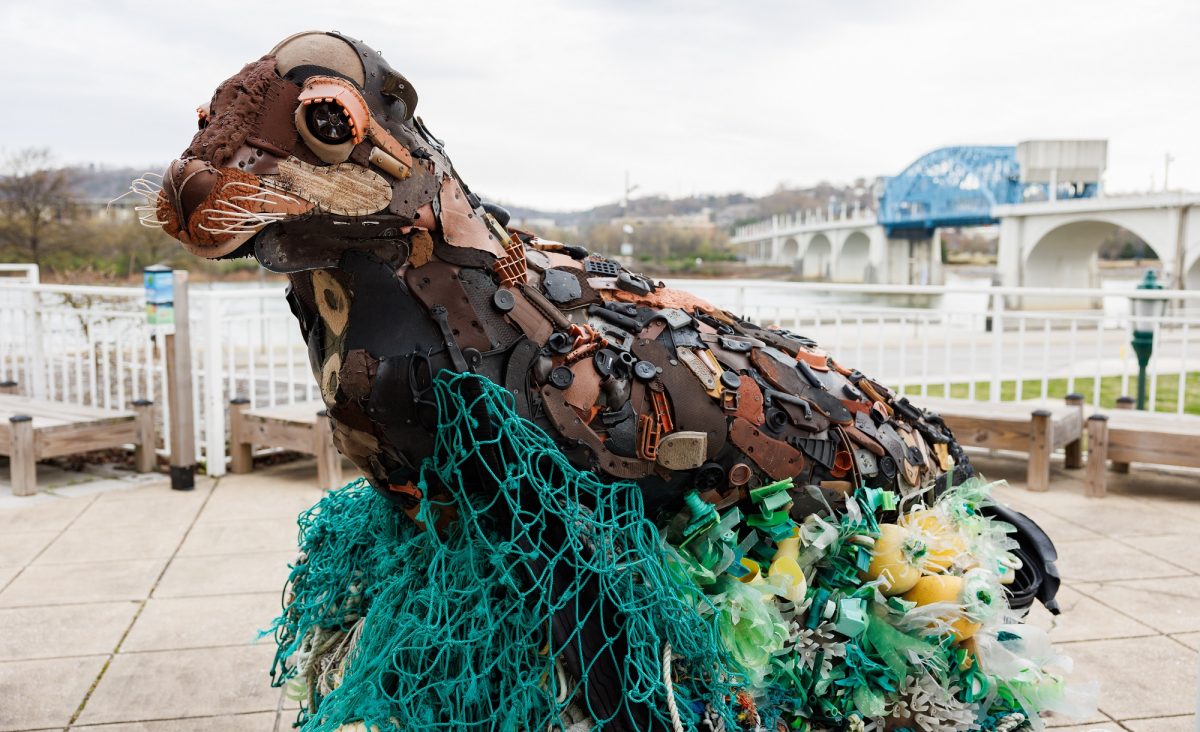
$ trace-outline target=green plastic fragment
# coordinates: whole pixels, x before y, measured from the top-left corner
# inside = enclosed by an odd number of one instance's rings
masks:
[[[766,496],[760,503],[764,510],[777,511],[791,504],[792,500],[791,496],[785,491]]]
[[[685,504],[691,515],[691,519],[684,531],[682,545],[685,546],[709,529],[717,525],[720,518],[715,507],[702,499],[697,490],[693,490],[684,495]]]
[[[842,634],[850,638],[857,638],[865,632],[867,625],[866,602],[861,598],[851,597],[853,598],[843,598],[838,601],[838,610],[834,626]]]
[[[865,572],[869,569],[872,559],[872,555],[870,551],[863,547],[856,547],[855,564],[858,570]]]
[[[787,495],[787,491],[793,484],[791,477],[756,488],[750,490],[750,494],[751,500],[756,503],[762,502],[769,497],[779,494]]]
[[[887,512],[895,511],[897,507],[896,495],[893,491],[887,490],[883,490],[881,498],[881,503],[880,507]]]

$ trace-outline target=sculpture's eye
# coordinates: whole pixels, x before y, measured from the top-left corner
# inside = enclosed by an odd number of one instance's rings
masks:
[[[294,114],[294,122],[298,133],[306,146],[322,161],[332,165],[347,161],[352,150],[365,139],[371,123],[371,114],[366,102],[352,82],[336,77],[313,76],[307,79],[298,97],[299,104]]]
[[[335,102],[328,101],[307,105],[305,117],[309,131],[320,141],[330,144],[339,144],[350,139],[353,133],[348,114],[343,109],[341,105]]]

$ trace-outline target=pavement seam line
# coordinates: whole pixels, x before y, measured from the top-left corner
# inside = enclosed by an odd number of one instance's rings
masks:
[[[120,651],[121,647],[144,610],[146,605],[177,554],[179,549],[190,533],[196,521],[207,505],[218,486],[220,477],[213,479],[207,494],[201,502],[199,508],[181,537],[171,557],[164,563],[163,567],[147,592],[145,597],[140,600],[138,608],[127,626],[79,704],[68,721],[65,730],[71,730],[85,709],[88,702],[109,668],[113,660]]]
[[[89,503],[58,532],[55,537],[45,544],[37,553],[21,566],[21,568],[6,582],[0,586],[0,594],[9,588],[24,572],[30,566],[52,545],[62,537],[66,532],[99,498],[99,494],[91,497]]]
[[[1073,590],[1093,600],[1106,608],[1155,631],[1158,636],[1169,636],[1169,631],[1161,630],[1146,621],[1104,601],[1098,593],[1095,594],[1073,583],[1069,587]],[[1119,580],[1111,582],[1084,582],[1080,584],[1091,584],[1101,588],[1111,584],[1118,584]],[[1171,577],[1169,578],[1150,578],[1153,579],[1178,579],[1182,577]],[[1186,633],[1195,631],[1176,631],[1182,633]]]

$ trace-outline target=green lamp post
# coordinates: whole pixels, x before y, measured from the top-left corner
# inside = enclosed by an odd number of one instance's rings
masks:
[[[1139,370],[1138,375],[1136,408],[1144,411],[1146,400],[1146,372],[1153,349],[1154,331],[1157,319],[1164,315],[1167,299],[1162,297],[1145,296],[1131,299],[1133,327],[1131,345],[1137,357]],[[1162,291],[1162,286],[1157,282],[1156,273],[1152,270],[1148,270],[1136,289],[1141,292],[1150,291]]]

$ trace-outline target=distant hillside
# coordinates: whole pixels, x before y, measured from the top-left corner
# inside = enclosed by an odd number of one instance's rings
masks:
[[[870,186],[864,179],[849,185],[837,185],[823,182],[807,187],[780,187],[768,195],[755,197],[740,193],[725,193],[694,195],[678,198],[654,195],[630,199],[627,212],[623,212],[618,202],[603,203],[585,210],[563,211],[549,210],[499,200],[517,220],[550,219],[557,228],[574,229],[607,224],[623,215],[641,218],[693,215],[708,211],[714,225],[723,229],[776,214],[812,209],[826,210],[832,202],[836,206],[874,208],[874,201]],[[93,165],[71,167],[73,184],[77,196],[90,200],[109,200],[125,193],[131,180],[143,174],[147,168],[97,166]],[[164,169],[165,165],[151,165],[148,170],[155,171]]]
[[[832,204],[837,208],[858,206],[871,211],[875,206],[871,185],[862,179],[850,185],[837,185],[823,182],[807,187],[780,187],[768,195],[755,197],[740,193],[695,195],[672,199],[658,194],[629,200],[628,212],[623,212],[618,202],[601,204],[585,210],[559,211],[541,209],[500,201],[517,219],[551,219],[558,228],[578,228],[606,224],[624,215],[630,217],[662,217],[695,214],[708,210],[714,224],[721,228],[728,228],[776,214],[815,209],[824,210]]]
[[[165,163],[161,165],[153,165],[146,168],[98,166],[94,164],[71,167],[73,189],[78,197],[88,200],[110,200],[127,192],[131,181],[149,171],[161,171],[167,167]]]

